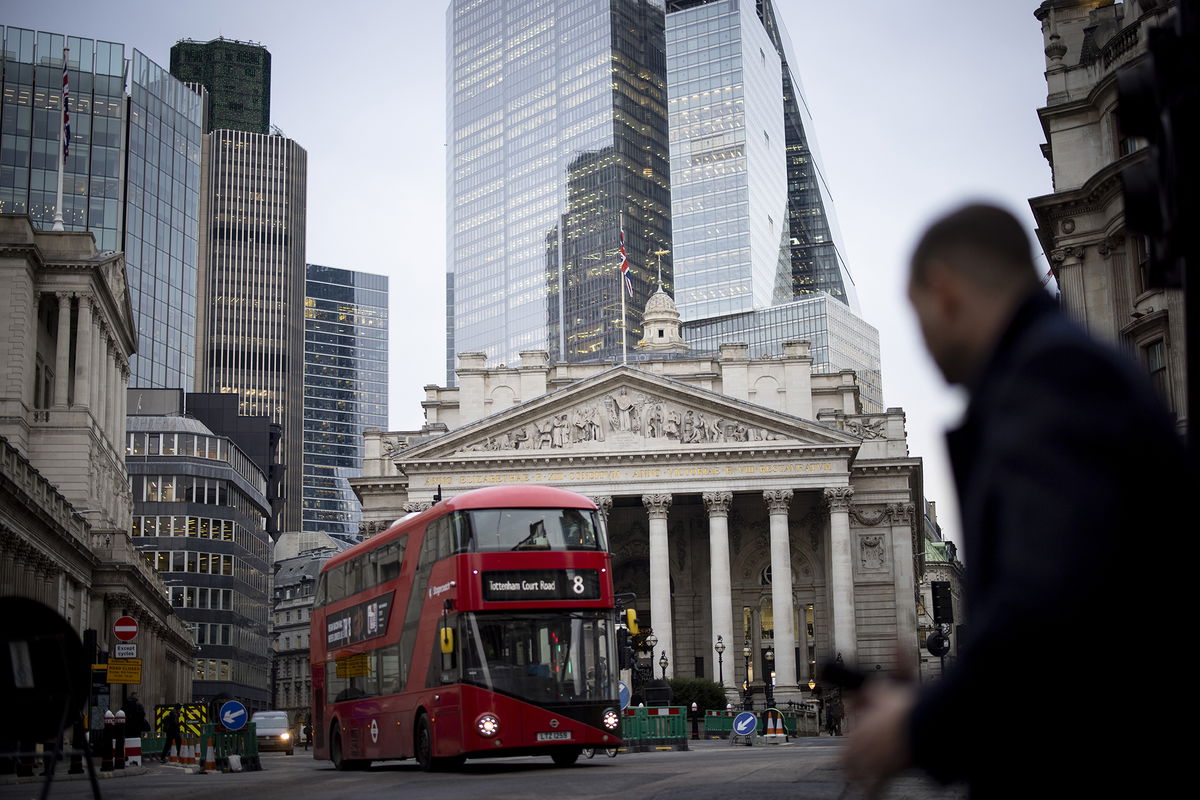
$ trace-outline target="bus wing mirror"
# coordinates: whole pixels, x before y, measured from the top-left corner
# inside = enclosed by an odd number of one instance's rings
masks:
[[[440,641],[441,653],[445,655],[453,654],[454,650],[454,630],[449,627],[442,627],[440,630]]]

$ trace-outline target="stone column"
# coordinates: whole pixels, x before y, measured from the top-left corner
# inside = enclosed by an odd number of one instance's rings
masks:
[[[646,494],[641,498],[648,511],[649,527],[650,584],[652,628],[658,640],[657,653],[651,655],[652,669],[657,669],[658,659],[663,651],[669,659],[667,675],[672,677],[676,665],[673,647],[668,534],[667,518],[672,499],[671,494]]]
[[[915,506],[912,502],[887,505],[887,513],[891,523],[891,535],[897,617],[897,639],[901,648],[901,659],[910,656],[917,639],[917,622],[915,604],[906,600],[915,595],[915,570],[913,558],[913,527]]]
[[[58,326],[56,348],[53,406],[60,409],[68,407],[68,399],[71,339],[70,335],[71,295],[66,292],[61,292],[56,294],[58,299]]]
[[[92,398],[90,376],[91,364],[94,347],[91,298],[82,294],[79,299],[78,320],[76,338],[76,357],[74,394],[75,406],[90,407]]]
[[[848,665],[855,660],[857,645],[854,592],[854,582],[848,512],[853,490],[851,486],[824,489],[824,497],[829,507],[830,517],[830,594],[832,598],[832,620],[834,657],[841,655]]]
[[[101,413],[104,395],[104,387],[101,379],[102,365],[105,348],[105,326],[102,319],[96,318],[93,333],[93,340],[94,344],[89,369],[90,385],[92,392],[91,408],[94,416],[98,420]]]
[[[708,512],[710,557],[710,583],[712,639],[708,649],[712,651],[719,635],[730,653],[734,648],[731,579],[728,533],[728,516],[733,494],[729,492],[706,492],[701,496]],[[723,684],[726,688],[736,687],[736,678],[732,664]],[[722,678],[714,668],[713,679]],[[710,656],[716,668],[716,660],[710,651]]]
[[[794,492],[789,489],[763,491],[763,496],[768,508],[769,516],[772,581],[772,606],[774,633],[774,668],[777,678],[777,685],[784,687],[794,687],[797,681],[795,656],[796,638],[794,621],[795,615],[792,587],[790,541],[788,525],[788,508]],[[770,675],[765,675],[764,680],[770,681]]]

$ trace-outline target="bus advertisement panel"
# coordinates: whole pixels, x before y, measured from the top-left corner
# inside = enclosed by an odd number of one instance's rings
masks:
[[[572,764],[584,748],[611,748],[620,743],[615,611],[610,558],[602,522],[594,504],[582,495],[549,487],[511,486],[474,490],[439,503],[427,511],[404,518],[383,533],[329,560],[322,571],[311,621],[314,755],[342,769],[362,768],[374,760],[415,758],[424,769],[453,766],[475,757],[545,754],[559,764]]]

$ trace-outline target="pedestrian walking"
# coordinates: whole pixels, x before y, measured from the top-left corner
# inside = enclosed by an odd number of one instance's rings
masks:
[[[160,761],[165,763],[168,759],[172,744],[176,745],[176,754],[182,746],[182,707],[174,706],[169,706],[163,721],[163,729],[165,744],[160,756]]]
[[[302,730],[304,742],[304,749],[308,751],[312,737],[312,725],[307,721],[304,725]]]
[[[1187,760],[1177,756],[1185,735],[1149,736],[1113,725],[1113,672],[1102,665],[1119,663],[1122,652],[1140,663],[1141,685],[1165,688],[1165,701],[1174,703],[1161,648],[1173,646],[1183,631],[1178,535],[1196,528],[1185,508],[1197,490],[1174,421],[1144,372],[1131,357],[1096,342],[1065,316],[1039,283],[1027,235],[1015,217],[993,206],[972,205],[944,217],[926,231],[912,256],[908,292],[930,354],[948,383],[965,387],[969,400],[963,423],[947,437],[961,512],[969,622],[956,659],[941,680],[922,688],[885,679],[868,682],[842,760],[851,778],[873,794],[908,766],[918,766],[942,781],[966,781],[972,798],[1157,797],[1178,793]],[[1054,718],[1052,742],[1030,720],[1020,700],[1036,696]],[[1130,561],[1148,550],[1159,552],[1153,577],[1143,579]],[[1148,590],[1140,603],[1127,598],[1130,582]]]

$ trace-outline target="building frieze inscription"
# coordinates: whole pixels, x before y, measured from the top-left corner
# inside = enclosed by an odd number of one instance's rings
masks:
[[[458,473],[420,476],[418,480],[423,487],[469,487],[522,483],[553,484],[579,482],[620,482],[672,479],[742,477],[780,475],[804,475],[834,472],[832,462],[799,463],[661,467],[628,467],[613,469],[541,470],[525,470],[484,474],[472,473],[468,474]]]
[[[622,390],[599,399],[518,427],[502,434],[488,436],[464,446],[455,452],[495,452],[517,450],[544,450],[586,448],[591,442],[621,443],[636,445],[649,440],[687,444],[706,444],[732,442],[773,441],[788,438],[779,433],[676,403],[655,398],[641,392],[629,392]]]

